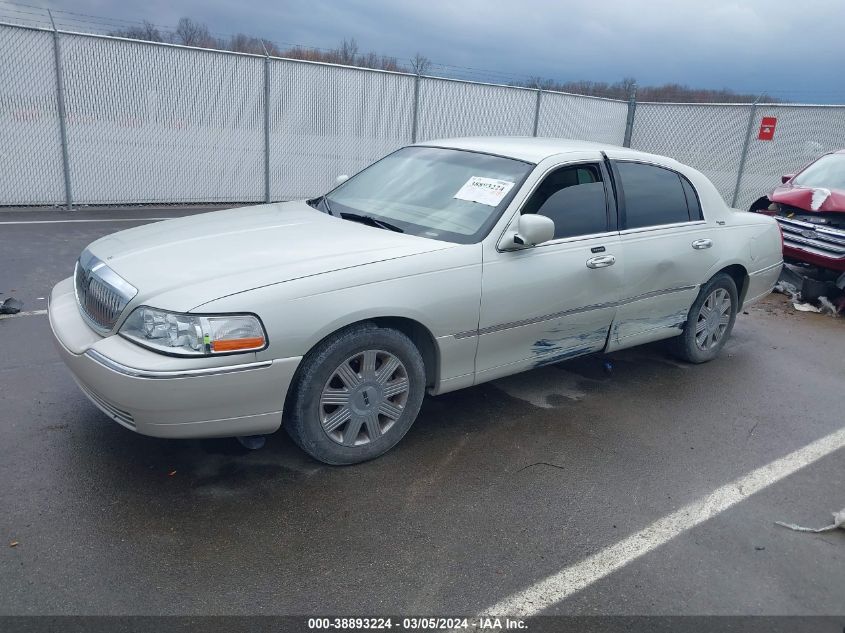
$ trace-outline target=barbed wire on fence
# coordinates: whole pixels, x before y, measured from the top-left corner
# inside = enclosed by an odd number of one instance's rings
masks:
[[[50,8],[16,0],[0,0],[0,22],[52,28],[51,13],[53,21],[60,30],[108,35],[125,35],[139,39],[149,38],[195,46],[261,54],[265,43],[273,56],[290,57],[319,61],[316,57],[325,56],[329,58],[322,61],[394,70],[415,72],[415,58],[381,52],[357,53],[354,60],[331,59],[340,47],[330,48],[234,33],[211,30],[203,24],[184,18],[180,22],[186,21],[190,26],[202,32],[207,40],[204,44],[184,41],[178,26],[168,26],[141,19],[109,17],[64,9]],[[426,59],[427,74],[468,81],[476,81],[556,90],[570,93],[615,98],[627,98],[626,84],[629,80],[613,83],[586,81],[566,81],[562,83],[540,77],[535,74],[455,64]],[[641,101],[684,102],[699,102],[716,101],[722,92],[729,102],[752,102],[752,98],[745,99],[729,90],[696,89],[670,83],[662,86],[641,86],[641,91],[661,95],[653,100],[645,93]],[[845,101],[845,87],[837,90],[820,88],[802,91],[806,96],[825,101]],[[772,101],[793,102],[794,88],[774,88],[758,91],[772,97]],[[777,78],[783,82],[788,79],[781,71]],[[341,48],[355,42],[343,40]]]
[[[394,149],[414,141],[440,137],[495,134],[579,138],[632,147],[677,158],[707,174],[727,200],[744,209],[777,182],[777,178],[825,152],[845,146],[845,106],[767,104],[680,104],[625,101],[504,85],[220,51],[80,33],[33,24],[0,26],[0,132],[5,140],[0,152],[0,205],[255,202],[311,196],[328,188],[337,173],[352,173]],[[781,120],[773,142],[757,141],[754,135],[765,115]]]

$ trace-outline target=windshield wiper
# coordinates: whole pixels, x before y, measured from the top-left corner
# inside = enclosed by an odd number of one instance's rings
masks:
[[[357,222],[400,233],[404,233],[403,229],[395,225],[385,221],[375,218],[372,216],[353,213],[341,213],[339,216],[345,219]]]

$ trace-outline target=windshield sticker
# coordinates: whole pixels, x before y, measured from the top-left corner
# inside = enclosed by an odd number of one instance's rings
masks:
[[[498,206],[514,185],[514,182],[477,176],[473,176],[462,186],[454,196],[454,198],[483,204],[491,206]]]

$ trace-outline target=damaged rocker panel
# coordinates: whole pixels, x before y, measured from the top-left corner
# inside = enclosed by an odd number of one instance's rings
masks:
[[[535,360],[534,367],[538,367],[553,364],[592,352],[603,347],[607,339],[608,327],[603,327],[574,336],[566,336],[557,339],[551,338],[540,339],[533,344],[531,350]]]
[[[483,335],[542,322],[580,313],[612,307],[617,307],[638,301],[663,295],[692,290],[699,286],[693,285],[653,291],[618,301],[590,305],[526,319],[489,326],[483,328],[456,333],[451,336],[457,339]]]

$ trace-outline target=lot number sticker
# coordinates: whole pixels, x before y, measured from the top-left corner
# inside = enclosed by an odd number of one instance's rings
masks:
[[[475,202],[495,207],[499,204],[515,184],[514,182],[483,177],[473,176],[462,186],[454,196],[453,198]]]

